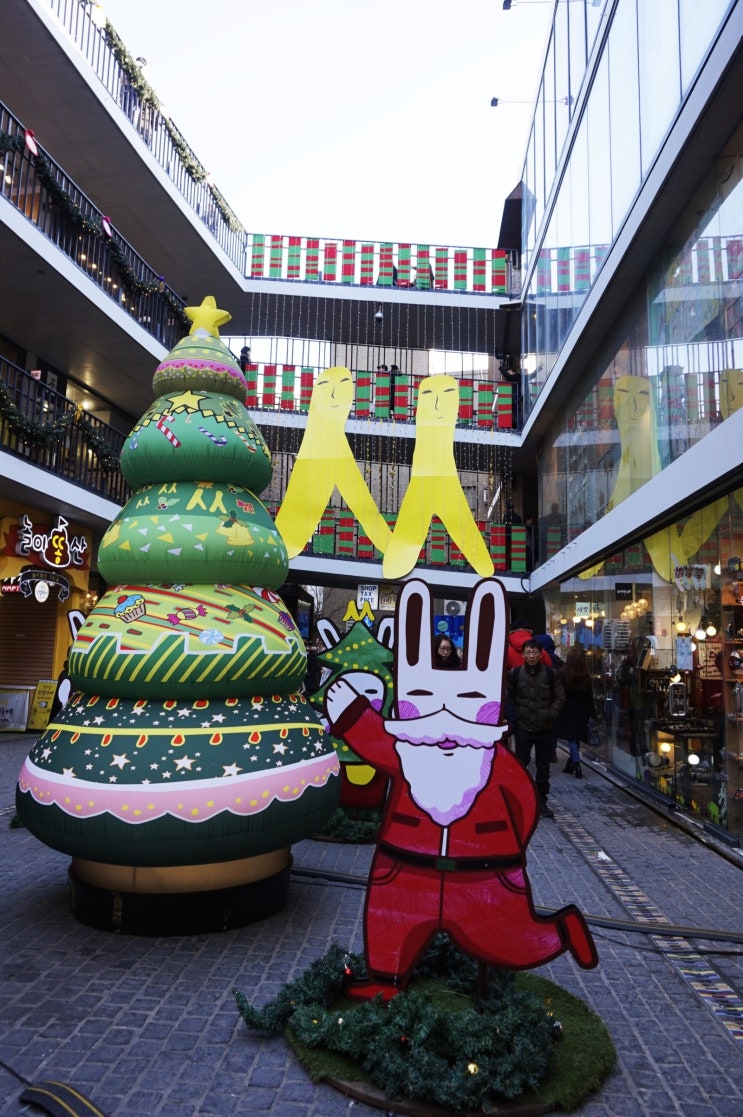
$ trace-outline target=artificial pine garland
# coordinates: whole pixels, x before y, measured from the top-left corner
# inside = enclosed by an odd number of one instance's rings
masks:
[[[490,1110],[505,1099],[513,1099],[538,1086],[549,1070],[561,1027],[538,997],[517,987],[513,972],[489,970],[485,991],[477,991],[478,965],[456,950],[446,936],[438,935],[414,975],[423,990],[398,994],[392,1001],[351,1002],[341,997],[347,980],[366,977],[363,957],[347,953],[336,943],[298,979],[283,986],[275,1000],[261,1009],[254,1009],[240,991],[234,991],[238,1008],[249,1029],[275,1033],[287,1028],[297,1043],[307,1048],[324,1048],[354,1060],[366,1078],[391,1098],[407,1098],[442,1106],[457,1112]],[[446,979],[447,997],[438,994],[433,978]],[[461,1007],[452,1009],[452,998],[459,996]]]
[[[53,448],[61,443],[69,429],[74,425],[79,431],[83,439],[92,452],[104,472],[112,472],[119,468],[120,452],[109,445],[93,427],[82,408],[67,411],[61,416],[46,423],[33,421],[11,401],[6,385],[0,380],[0,417],[10,432],[23,441],[33,450]]]
[[[370,810],[367,817],[355,817],[343,808],[338,808],[331,817],[320,832],[319,837],[335,842],[349,844],[369,844],[377,841],[381,820],[381,810]]]
[[[121,287],[133,298],[157,293],[161,296],[185,329],[191,325],[185,313],[182,301],[159,279],[147,282],[139,278],[131,265],[127,254],[115,237],[110,237],[105,234],[100,217],[96,214],[87,214],[72,198],[70,194],[58,180],[52,165],[40,148],[39,154],[31,159],[37,179],[57,211],[79,231],[106,240],[107,250],[118,270]],[[15,151],[22,155],[26,151],[24,138],[0,131],[0,151]]]

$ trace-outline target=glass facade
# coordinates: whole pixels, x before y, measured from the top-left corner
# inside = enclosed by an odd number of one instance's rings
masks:
[[[743,137],[742,125],[721,153],[613,329],[578,392],[550,432],[540,464],[540,507],[547,510],[556,502],[565,518],[565,538],[569,541],[669,465],[743,403],[743,349]],[[559,549],[559,538],[544,539],[539,557],[542,562]]]
[[[640,542],[613,556],[595,576],[575,579],[545,592],[547,624],[563,660],[568,647],[578,644],[586,651],[594,683],[600,747],[588,756],[605,762],[662,800],[684,809],[731,841],[743,841],[743,552],[743,488],[659,534],[655,543],[671,550],[679,538],[703,520],[710,531],[687,563],[674,567],[669,581],[657,575],[649,549]]]
[[[524,402],[526,414],[535,403],[609,250],[641,186],[731,4],[729,0],[713,0],[700,6],[692,0],[616,0],[599,4],[560,0],[556,13],[525,162],[522,239],[525,276],[522,363],[525,380]],[[601,55],[588,71],[585,66],[594,47]],[[586,81],[591,80],[587,97],[576,102]],[[556,193],[553,186],[559,166],[563,166]],[[566,142],[570,143],[569,153],[561,165]],[[574,109],[580,108],[580,119],[573,121]]]

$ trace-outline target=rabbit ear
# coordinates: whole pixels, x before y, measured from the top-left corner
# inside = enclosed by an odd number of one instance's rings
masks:
[[[328,649],[330,649],[339,643],[340,637],[336,628],[332,622],[326,618],[320,618],[317,622],[317,630],[324,645]]]
[[[502,583],[496,579],[485,579],[476,586],[469,599],[466,617],[465,638],[465,668],[471,677],[481,676],[485,693],[492,692],[494,685],[502,683],[507,637],[507,622],[508,616],[506,595]]]
[[[394,644],[394,619],[390,617],[385,617],[380,623],[377,632],[377,640],[383,646],[391,649]]]
[[[431,598],[427,584],[419,580],[413,580],[404,584],[398,600],[395,629],[395,659],[399,669],[409,672],[430,674],[432,666]]]

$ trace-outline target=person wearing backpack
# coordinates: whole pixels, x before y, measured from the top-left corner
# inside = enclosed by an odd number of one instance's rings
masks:
[[[507,715],[510,731],[515,737],[515,755],[524,767],[528,768],[533,748],[536,772],[535,781],[540,802],[540,816],[553,819],[554,814],[548,804],[550,785],[550,763],[555,722],[565,702],[565,694],[559,672],[541,662],[542,651],[533,636],[522,644],[523,664],[509,672],[507,692]]]

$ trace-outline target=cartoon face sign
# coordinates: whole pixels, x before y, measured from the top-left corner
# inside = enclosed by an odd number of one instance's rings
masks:
[[[615,417],[620,428],[630,426],[641,421],[644,416],[650,411],[651,403],[650,386],[647,378],[629,375],[620,377],[615,383],[614,394]]]
[[[409,582],[400,593],[397,623],[398,638],[395,649],[396,712],[399,719],[423,718],[434,714],[442,726],[451,715],[463,721],[480,725],[498,725],[500,715],[505,652],[506,612],[505,595],[499,582],[491,581],[478,584],[468,608],[465,636],[465,662],[459,671],[433,670],[434,645],[430,595],[422,582]]]
[[[350,412],[354,397],[354,387],[351,372],[345,367],[332,367],[319,374],[312,393],[309,409],[310,416],[319,411],[326,411],[334,414],[334,421],[344,423]]]
[[[458,415],[459,403],[459,394],[457,382],[453,377],[446,375],[437,375],[424,379],[419,386],[416,419],[417,428],[428,426],[454,426]]]

